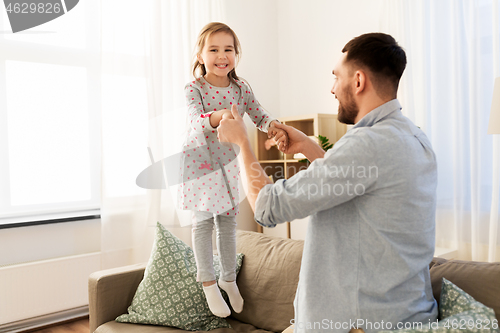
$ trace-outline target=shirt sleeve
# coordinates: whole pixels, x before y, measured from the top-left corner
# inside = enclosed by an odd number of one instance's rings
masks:
[[[269,113],[264,110],[258,101],[255,97],[253,92],[250,87],[245,81],[241,81],[240,87],[244,105],[245,111],[253,122],[257,128],[263,132],[267,133],[270,123],[274,120],[279,122],[277,119],[272,117]]]
[[[188,83],[185,87],[185,92],[188,108],[188,117],[190,125],[193,131],[198,132],[202,132],[206,130],[214,130],[215,128],[211,126],[210,121],[210,115],[214,112],[205,112],[200,91],[195,85],[194,83]]]
[[[275,183],[264,186],[259,193],[255,205],[255,221],[259,224],[266,227],[275,227],[277,224],[304,218],[320,211],[329,209],[365,194],[372,190],[377,180],[378,174],[376,156],[373,148],[368,140],[359,136],[346,134],[343,138],[336,143],[322,158],[317,159],[305,170],[299,172],[287,180],[280,179]]]

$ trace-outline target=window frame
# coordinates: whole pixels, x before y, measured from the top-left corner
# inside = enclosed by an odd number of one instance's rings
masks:
[[[10,180],[8,122],[7,112],[0,112],[0,155],[4,161],[0,165],[0,229],[51,223],[57,223],[100,218],[101,198],[101,66],[100,3],[91,1],[79,4],[74,10],[84,10],[85,34],[85,48],[67,47],[29,42],[12,40],[5,38],[6,34],[0,34],[0,80],[0,110],[7,110],[7,90],[6,65],[7,61],[20,61],[43,64],[60,65],[85,68],[87,72],[87,101],[89,124],[88,130],[89,134],[90,176],[91,200],[34,205],[12,206],[10,202]],[[5,16],[0,16],[0,25],[4,25]]]

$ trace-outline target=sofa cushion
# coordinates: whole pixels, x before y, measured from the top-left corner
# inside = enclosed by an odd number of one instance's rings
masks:
[[[448,261],[447,260],[447,259],[436,257],[435,256],[429,265],[429,269],[433,268],[431,267],[436,267]]]
[[[434,265],[430,271],[433,292],[436,300],[440,300],[442,279],[443,277],[450,281],[469,294],[476,300],[489,307],[493,308],[496,314],[496,318],[500,320],[500,263],[492,263],[454,260],[450,260],[438,265]]]
[[[433,322],[424,323],[420,326],[392,331],[379,331],[379,333],[459,333],[494,333],[498,332],[498,324],[493,310],[479,302],[465,292],[449,281],[443,278],[439,314],[441,320]],[[414,323],[406,323],[411,325]]]
[[[237,278],[237,282],[244,300],[244,308],[240,314],[233,313],[233,317],[243,322],[274,332],[280,332],[290,326],[290,320],[294,318],[293,302],[298,282],[303,248],[303,241],[286,239],[269,236],[260,233],[238,230],[237,235],[237,251],[245,254],[245,261]]]
[[[471,296],[448,280],[443,277],[441,297],[440,300],[439,315],[441,319],[447,319],[459,315],[463,315],[465,311],[469,315],[474,316],[480,314],[487,316],[489,325],[495,318],[494,310],[486,306],[476,300]],[[482,322],[485,323],[484,319]]]
[[[115,321],[110,321],[98,327],[95,333],[164,333],[175,332],[179,333],[185,331],[177,328],[161,326],[145,325],[124,323],[120,323]],[[252,325],[240,322],[230,317],[226,319],[232,328],[220,328],[209,331],[211,333],[272,333],[272,332],[256,328]],[[201,332],[208,332],[206,331],[198,331]]]
[[[144,273],[144,277],[139,286],[128,310],[129,313],[119,316],[116,321],[124,323],[134,323],[170,326],[193,331],[210,330],[223,327],[230,327],[226,320],[212,314],[209,308],[204,295],[201,283],[196,282],[196,263],[192,249],[158,223],[156,229],[155,239],[150,259]],[[219,257],[214,256],[214,268],[217,278],[220,274]],[[237,274],[241,266],[243,255],[239,254],[237,260]]]

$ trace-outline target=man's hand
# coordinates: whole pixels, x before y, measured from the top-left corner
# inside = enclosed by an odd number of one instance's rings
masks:
[[[274,138],[277,143],[278,149],[286,154],[304,153],[304,148],[311,140],[302,132],[298,130],[291,126],[286,125],[279,123],[275,123],[274,126],[278,129],[282,130],[287,134],[279,133]]]
[[[229,142],[234,143],[241,147],[246,144],[249,144],[248,137],[245,124],[238,111],[236,104],[233,104],[231,110],[232,119],[224,117],[220,122],[220,124],[217,130],[220,142]]]

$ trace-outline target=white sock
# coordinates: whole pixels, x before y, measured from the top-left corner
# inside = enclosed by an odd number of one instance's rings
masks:
[[[219,285],[228,295],[231,305],[233,309],[236,313],[240,313],[243,309],[244,300],[243,299],[239,291],[236,281],[231,282],[227,282],[220,279],[219,280]]]
[[[226,302],[223,298],[217,285],[216,283],[207,287],[203,286],[203,290],[204,292],[210,309],[213,314],[219,317],[225,317],[230,316],[231,312]]]

